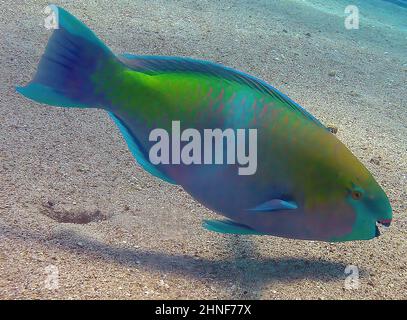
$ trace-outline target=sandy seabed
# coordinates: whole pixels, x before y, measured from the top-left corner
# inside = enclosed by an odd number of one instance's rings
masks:
[[[396,299],[407,298],[407,104],[407,62],[405,52],[406,34],[381,23],[362,23],[359,30],[345,30],[342,18],[296,1],[136,1],[56,1],[83,21],[103,39],[116,53],[129,52],[138,54],[187,56],[219,62],[262,78],[300,103],[324,123],[333,123],[339,127],[338,136],[370,170],[388,194],[394,211],[394,220],[391,229],[375,240],[332,244],[270,237],[221,235],[208,232],[201,227],[202,219],[216,217],[213,213],[196,202],[179,187],[170,185],[149,175],[136,164],[118,131],[105,112],[100,110],[64,109],[36,104],[15,93],[15,86],[25,84],[31,79],[50,33],[43,26],[45,1],[0,1],[0,49],[0,299],[38,298],[67,299],[125,298],[134,299],[213,299],[217,298],[292,299]],[[346,265],[358,266],[359,289],[345,289]]]

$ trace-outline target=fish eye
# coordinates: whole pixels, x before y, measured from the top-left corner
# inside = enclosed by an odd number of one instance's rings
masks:
[[[357,190],[353,190],[351,193],[352,198],[355,200],[359,200],[361,199],[363,195],[361,191]]]

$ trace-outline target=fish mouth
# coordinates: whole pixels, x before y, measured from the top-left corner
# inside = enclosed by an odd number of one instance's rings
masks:
[[[390,227],[392,219],[385,219],[383,220],[378,220],[376,223],[375,228],[375,237],[377,237],[381,235],[380,229],[382,229],[384,231],[388,229]]]
[[[382,226],[387,227],[387,228],[390,227],[392,219],[385,219],[383,220],[378,220],[377,223],[378,224]]]

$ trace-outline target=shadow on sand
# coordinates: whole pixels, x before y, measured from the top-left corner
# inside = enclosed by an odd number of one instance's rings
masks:
[[[233,284],[240,288],[238,293],[231,294],[231,298],[257,298],[262,289],[273,282],[287,282],[304,279],[320,280],[326,282],[345,279],[344,271],[347,264],[319,259],[289,258],[251,258],[250,255],[255,249],[249,238],[242,241],[237,237],[227,238],[231,243],[224,244],[229,246],[233,245],[237,254],[226,260],[218,260],[186,255],[175,255],[139,249],[117,247],[83,237],[72,231],[65,231],[57,235],[57,239],[45,240],[43,235],[27,231],[17,231],[0,224],[0,233],[10,238],[26,241],[40,243],[49,247],[53,246],[65,250],[76,251],[80,254],[88,254],[93,257],[101,258],[119,264],[144,270],[151,270],[167,274],[171,273],[201,280],[205,280],[209,283],[223,284],[229,287]],[[359,274],[363,277],[364,273],[362,269]],[[80,242],[81,248],[76,244]],[[239,252],[245,253],[240,256]]]

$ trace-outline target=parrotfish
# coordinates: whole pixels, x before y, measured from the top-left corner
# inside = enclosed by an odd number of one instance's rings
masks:
[[[151,174],[167,182],[179,185],[199,202],[226,218],[217,220],[203,220],[203,226],[208,230],[227,234],[268,235],[297,239],[327,241],[331,242],[372,239],[380,234],[378,225],[390,225],[393,210],[385,193],[368,170],[334,134],[304,108],[267,83],[253,76],[216,63],[181,57],[145,56],[128,54],[116,55],[84,24],[64,9],[53,5],[52,9],[58,18],[58,28],[53,31],[33,79],[28,85],[16,88],[19,93],[37,102],[59,107],[100,108],[107,111],[118,127],[138,164]],[[241,164],[227,161],[200,161],[205,155],[194,154],[192,162],[179,161],[180,149],[187,146],[197,132],[203,136],[208,129],[219,129],[223,132],[256,129],[256,165],[247,175],[238,173]],[[171,147],[165,150],[172,153],[169,158],[176,161],[152,161],[150,155],[159,138],[151,139],[152,130],[157,129],[172,133],[175,122],[182,130],[191,129],[187,138],[168,141]],[[231,140],[213,151],[223,151],[227,147],[239,147],[239,143]],[[248,138],[244,137],[240,142],[247,147],[244,156],[249,151]],[[202,142],[194,151],[205,151]],[[217,156],[213,153],[208,159],[212,160]]]

